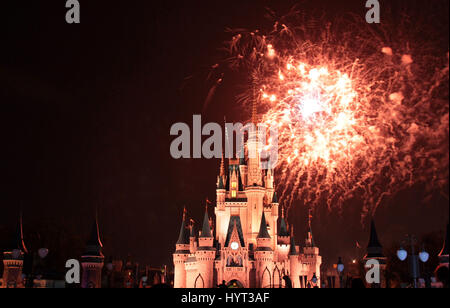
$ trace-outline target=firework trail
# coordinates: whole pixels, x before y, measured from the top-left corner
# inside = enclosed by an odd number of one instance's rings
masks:
[[[289,208],[297,199],[313,209],[324,203],[331,209],[341,209],[347,200],[356,198],[362,202],[362,218],[374,213],[383,200],[401,190],[419,183],[425,183],[430,191],[445,190],[448,185],[448,151],[449,115],[448,92],[448,39],[433,34],[433,29],[427,29],[426,22],[411,21],[406,12],[396,26],[392,26],[386,16],[383,25],[375,27],[364,22],[360,16],[350,16],[331,22],[323,18],[309,18],[300,11],[294,10],[289,14],[273,22],[273,28],[265,33],[259,31],[231,30],[233,37],[226,45],[227,56],[221,67],[246,72],[250,86],[237,99],[238,103],[248,107],[257,99],[261,121],[269,126],[277,126],[279,134],[279,162],[277,168],[283,201]],[[436,47],[438,41],[443,41],[444,48]]]

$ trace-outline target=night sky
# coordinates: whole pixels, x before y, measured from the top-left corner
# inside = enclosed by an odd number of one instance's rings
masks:
[[[19,209],[23,208],[25,234],[32,232],[31,226],[49,222],[85,239],[98,209],[105,255],[121,258],[131,255],[140,262],[153,265],[172,264],[172,254],[179,230],[184,204],[197,222],[202,218],[205,197],[215,201],[215,184],[219,166],[219,160],[173,160],[169,152],[170,141],[169,128],[176,122],[192,123],[192,115],[200,113],[212,82],[206,80],[207,69],[216,62],[224,41],[231,38],[226,28],[267,28],[271,26],[264,17],[266,6],[282,14],[299,1],[131,1],[81,0],[81,25],[65,23],[65,1],[9,1],[1,5],[0,97],[1,107],[2,176],[0,230],[11,230],[16,225]],[[449,217],[448,190],[428,195],[420,185],[384,201],[375,217],[381,242],[388,247],[403,237],[406,232],[420,236],[433,232],[443,233]],[[350,203],[341,213],[318,210],[313,223],[315,241],[320,247],[326,263],[334,263],[340,255],[350,258],[358,254],[355,248],[356,240],[364,247],[368,239],[367,225],[361,226],[359,207]],[[202,116],[204,122],[222,122],[225,115],[229,121],[249,119],[248,110],[240,110],[234,101],[240,90],[237,79],[225,81]],[[334,16],[347,11],[365,16],[364,1],[305,1],[305,9]],[[306,237],[306,208],[299,204],[291,216],[299,241]],[[416,7],[420,15],[422,1],[395,1],[394,11],[407,5]],[[443,21],[438,19],[435,30],[448,35],[448,29],[437,28]],[[430,1],[429,8],[441,1]]]

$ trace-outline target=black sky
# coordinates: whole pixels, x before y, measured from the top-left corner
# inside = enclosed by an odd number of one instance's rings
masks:
[[[217,60],[222,42],[230,38],[225,28],[247,28],[270,27],[263,15],[267,6],[282,14],[299,1],[131,1],[81,0],[81,25],[70,25],[65,22],[65,1],[9,1],[2,5],[1,20],[0,83],[2,146],[2,179],[0,225],[7,230],[14,227],[21,204],[24,212],[25,229],[36,221],[47,221],[58,224],[85,238],[97,206],[106,254],[123,257],[130,253],[139,261],[154,265],[171,264],[171,258],[180,223],[182,209],[185,204],[195,218],[200,219],[206,197],[214,201],[218,160],[173,160],[169,155],[170,125],[180,121],[191,123],[193,114],[200,114],[209,85],[202,73]],[[423,188],[416,187],[394,197],[378,211],[376,219],[381,240],[389,243],[409,232],[420,234],[443,230],[448,220],[448,200],[438,193],[425,203]],[[314,223],[316,241],[321,247],[325,257],[334,262],[338,255],[352,256],[356,240],[366,244],[367,228],[361,226],[358,211],[349,206],[342,215],[321,213]],[[233,101],[239,90],[234,83],[225,83],[203,116],[205,121],[222,121],[224,115],[231,120],[245,120],[249,115],[237,109]],[[305,1],[305,8],[321,10],[331,16],[350,11],[357,14],[365,15],[364,1],[316,1]],[[304,239],[306,209],[299,209],[292,221],[296,225],[297,239]],[[405,5],[419,5],[417,1],[396,1],[394,7]]]

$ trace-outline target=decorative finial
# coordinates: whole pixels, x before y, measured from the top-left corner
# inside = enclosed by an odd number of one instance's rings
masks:
[[[187,220],[186,219],[186,217],[187,211],[186,206],[184,206],[183,213],[183,221]]]

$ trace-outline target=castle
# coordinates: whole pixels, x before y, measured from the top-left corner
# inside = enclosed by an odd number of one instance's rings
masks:
[[[262,143],[256,132],[249,133],[246,147],[247,153],[257,153],[228,161],[228,173],[225,168],[225,161],[223,156],[217,181],[215,216],[215,222],[209,218],[208,211],[205,212],[201,231],[197,236],[193,224],[187,221],[185,209],[179,236],[173,256],[174,266],[174,288],[211,288],[219,286],[250,288],[269,288],[286,287],[303,288],[320,286],[320,268],[322,261],[318,248],[314,243],[310,224],[305,246],[301,248],[295,243],[293,227],[288,228],[283,209],[280,216],[280,206],[275,189],[273,170],[262,170],[259,153]],[[252,123],[256,123],[254,115]]]

